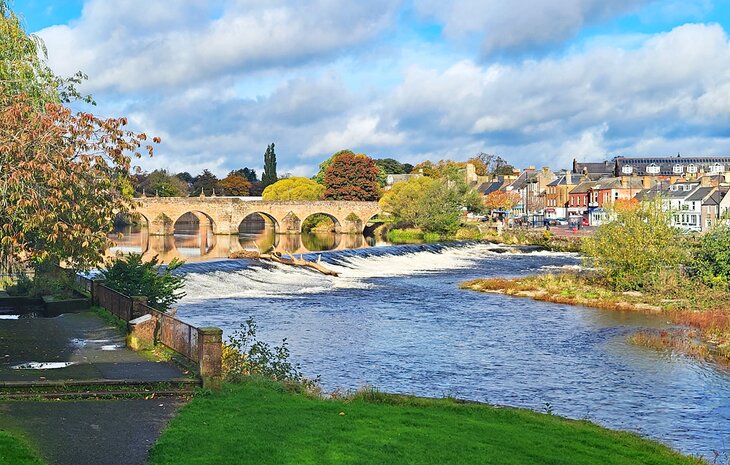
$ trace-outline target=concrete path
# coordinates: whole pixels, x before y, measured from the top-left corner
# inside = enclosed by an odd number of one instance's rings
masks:
[[[0,401],[0,429],[18,430],[29,439],[49,465],[144,465],[149,449],[154,444],[162,429],[186,399],[182,398],[54,401]],[[123,334],[93,312],[63,314],[52,318],[0,318],[0,382],[72,380],[78,381],[121,380],[152,382],[164,382],[185,377],[185,373],[171,363],[151,361],[126,348]],[[13,368],[32,362],[70,362],[69,367],[52,369],[21,369]]]
[[[5,381],[61,380],[128,379],[142,381],[167,381],[185,376],[174,364],[151,361],[126,348],[124,337],[119,330],[106,322],[93,312],[63,314],[53,318],[34,318],[0,319],[0,383]],[[70,362],[69,367],[52,369],[17,369],[13,367],[34,363],[57,362]]]
[[[149,450],[166,424],[175,414],[184,401],[168,398],[147,400],[54,401],[24,402],[16,401],[0,403],[0,430],[5,428],[23,432],[49,465],[145,465]]]

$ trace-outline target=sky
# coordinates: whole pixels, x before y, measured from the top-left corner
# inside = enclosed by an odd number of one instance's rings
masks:
[[[424,160],[465,160],[480,152],[498,154],[517,167],[548,166],[554,169],[570,167],[572,160],[597,161],[619,156],[730,155],[730,0],[461,0],[371,0],[365,1],[295,0],[14,0],[11,5],[29,30],[45,41],[50,67],[62,77],[82,71],[89,77],[80,90],[92,94],[98,106],[77,108],[104,116],[128,116],[132,129],[163,138],[153,158],[140,161],[142,168],[200,173],[205,167],[220,176],[245,166],[261,170],[267,144],[275,142],[279,173],[312,176],[322,161],[340,149],[416,164]]]

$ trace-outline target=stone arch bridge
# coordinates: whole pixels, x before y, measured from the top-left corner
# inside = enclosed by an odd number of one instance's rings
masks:
[[[185,214],[192,213],[202,222],[206,217],[210,222],[213,234],[239,234],[239,226],[247,217],[257,214],[272,223],[277,234],[300,234],[303,221],[313,214],[323,214],[328,216],[335,222],[335,231],[347,234],[361,234],[369,220],[382,212],[377,202],[338,201],[272,201],[254,200],[238,197],[148,197],[138,199],[134,211],[147,221],[150,235],[173,235],[175,222]]]

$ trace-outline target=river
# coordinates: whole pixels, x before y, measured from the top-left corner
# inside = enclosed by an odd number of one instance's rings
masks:
[[[292,357],[309,377],[320,376],[324,390],[349,389],[370,385],[384,391],[430,396],[452,396],[497,404],[524,407],[580,419],[585,418],[611,428],[633,431],[663,442],[682,452],[713,457],[713,451],[730,451],[730,375],[704,363],[670,352],[658,352],[629,344],[626,337],[639,328],[663,328],[669,324],[659,317],[555,304],[457,289],[460,282],[477,277],[526,275],[579,265],[576,255],[510,249],[492,244],[456,244],[392,246],[338,250],[304,256],[321,258],[326,265],[342,274],[332,278],[307,270],[240,260],[211,260],[203,255],[200,262],[185,264],[187,296],[178,305],[179,316],[196,325],[221,327],[228,336],[251,316],[259,326],[259,338],[273,345],[287,337]]]

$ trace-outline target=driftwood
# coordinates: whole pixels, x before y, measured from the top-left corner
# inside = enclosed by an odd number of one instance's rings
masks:
[[[287,265],[305,267],[313,269],[323,274],[337,277],[338,273],[328,269],[320,264],[320,262],[315,262],[304,260],[301,255],[297,258],[292,254],[287,254],[288,258],[285,258],[280,252],[272,251],[265,253],[260,253],[256,251],[238,251],[230,253],[229,258],[240,259],[240,258],[253,259],[268,260]]]

